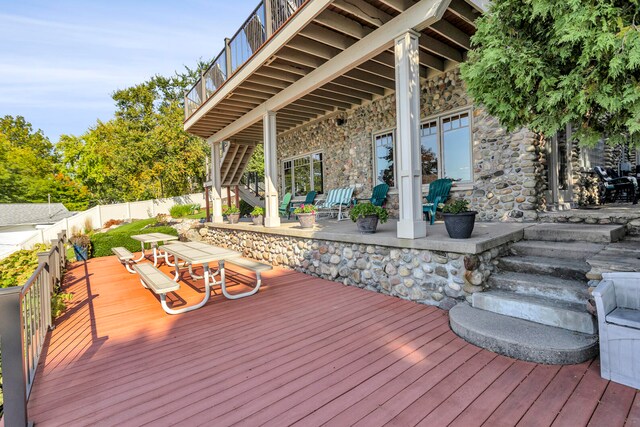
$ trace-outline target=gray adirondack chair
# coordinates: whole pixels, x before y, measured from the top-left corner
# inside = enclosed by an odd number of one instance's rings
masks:
[[[599,329],[600,351],[601,377],[635,388],[640,388],[640,355],[638,351],[640,347],[640,273],[617,272],[615,273],[603,273],[603,279],[592,293],[595,299],[598,317]]]

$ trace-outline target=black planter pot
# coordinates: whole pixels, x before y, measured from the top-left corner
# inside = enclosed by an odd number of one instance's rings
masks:
[[[375,215],[368,215],[364,217],[360,217],[356,220],[356,224],[359,231],[363,234],[371,234],[376,232],[378,221],[378,216],[374,214]]]
[[[477,211],[471,211],[457,214],[443,214],[444,218],[445,226],[450,238],[455,239],[466,239],[470,237],[474,228]]]

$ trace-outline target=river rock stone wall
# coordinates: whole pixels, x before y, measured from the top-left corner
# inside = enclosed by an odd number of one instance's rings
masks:
[[[470,300],[472,294],[484,290],[489,276],[495,268],[494,261],[504,249],[496,248],[477,255],[439,252],[426,250],[406,249],[374,245],[364,245],[316,239],[312,239],[217,228],[212,226],[193,233],[209,244],[225,247],[241,252],[244,256],[279,266],[289,267],[303,273],[397,297],[447,309],[463,298]]]
[[[454,187],[453,196],[466,198],[473,209],[479,212],[478,219],[482,221],[512,221],[535,220],[537,216],[536,211],[545,204],[538,195],[542,186],[540,158],[540,146],[537,136],[525,129],[509,133],[500,125],[499,121],[474,105],[465,88],[458,69],[454,69],[422,83],[421,114],[424,118],[466,107],[471,108],[474,183]],[[373,134],[394,129],[396,125],[395,95],[390,95],[349,111],[338,114],[279,136],[277,153],[280,170],[284,159],[318,151],[323,151],[324,181],[324,190],[353,185],[357,197],[369,197],[374,182]],[[392,217],[398,217],[398,194],[392,188],[387,201],[387,207]],[[282,181],[282,169],[278,180]],[[422,189],[426,195],[427,185]]]

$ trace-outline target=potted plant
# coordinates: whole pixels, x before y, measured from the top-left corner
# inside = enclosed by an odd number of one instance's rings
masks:
[[[252,218],[254,225],[263,225],[264,209],[261,207],[257,206],[251,211],[250,216],[251,214]]]
[[[316,207],[312,204],[303,204],[296,208],[295,207],[294,213],[297,217],[300,223],[301,228],[311,228],[314,226],[316,217]]]
[[[477,211],[470,211],[468,207],[468,201],[461,199],[456,199],[442,206],[442,210],[444,217],[445,227],[451,239],[465,239],[470,237],[474,228]]]
[[[91,242],[90,243],[90,238],[87,234],[78,233],[73,235],[69,240],[73,246],[75,256],[78,261],[85,261],[88,259],[88,255]]]
[[[388,213],[386,209],[382,207],[373,205],[372,203],[357,203],[351,210],[349,214],[352,221],[356,223],[359,231],[364,234],[368,234],[375,233],[378,223],[385,223],[388,218]]]
[[[240,214],[240,209],[235,206],[223,206],[222,213],[227,216],[228,219],[230,224],[235,224],[239,222]]]

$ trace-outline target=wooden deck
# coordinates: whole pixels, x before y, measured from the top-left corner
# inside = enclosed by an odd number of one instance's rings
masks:
[[[75,295],[70,309],[59,321],[43,356],[29,405],[29,418],[39,426],[114,425],[258,425],[343,426],[414,425],[437,426],[513,425],[604,426],[640,425],[640,395],[633,389],[601,380],[597,361],[571,366],[547,366],[512,360],[466,343],[450,332],[446,311],[283,270],[267,273],[264,287],[256,296],[234,301],[215,295],[204,308],[179,316],[165,315],[153,293],[142,288],[136,276],[130,274],[112,257],[90,260],[86,278],[83,264],[73,266],[67,275],[68,290]],[[179,296],[190,302],[202,296],[200,287],[183,285]],[[229,274],[239,289],[251,278],[240,274]]]

